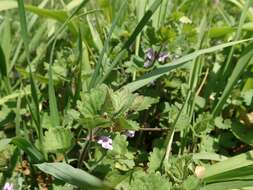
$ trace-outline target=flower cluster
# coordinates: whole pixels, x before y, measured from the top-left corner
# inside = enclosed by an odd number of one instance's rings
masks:
[[[12,183],[6,182],[3,188],[3,190],[14,190],[14,187]]]
[[[144,67],[147,68],[151,67],[156,59],[160,62],[165,62],[168,57],[169,57],[168,53],[164,52],[159,53],[155,51],[151,48],[149,48],[146,52],[146,56],[145,60],[146,60],[144,64]]]
[[[112,139],[110,137],[104,136],[100,136],[98,139],[97,143],[100,144],[101,144],[101,146],[105,149],[112,150],[113,148],[112,143]]]

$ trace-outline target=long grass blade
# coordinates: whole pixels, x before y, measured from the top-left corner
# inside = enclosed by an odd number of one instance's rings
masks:
[[[252,60],[253,52],[253,43],[251,43],[246,49],[236,65],[231,75],[228,80],[228,82],[223,92],[221,97],[215,107],[212,113],[214,117],[215,116],[218,115],[223,106],[226,102],[226,101],[230,94],[233,87],[236,83],[238,79],[248,64],[253,64],[253,58]]]
[[[119,20],[124,12],[123,10],[126,6],[127,0],[125,0],[119,10],[119,11],[114,19],[109,32],[107,37],[104,43],[103,49],[102,50],[99,56],[98,62],[97,63],[95,67],[95,70],[92,76],[91,83],[90,81],[89,89],[93,88],[95,86],[99,76],[100,76],[100,70],[102,66],[103,62],[103,59],[106,52],[108,51],[109,45],[110,40],[113,32]]]
[[[172,70],[181,67],[187,63],[188,62],[196,58],[201,55],[214,52],[225,48],[231,46],[253,40],[252,38],[249,39],[232,42],[226,43],[220,45],[214,46],[210,48],[199,50],[195,52],[182,57],[183,58],[180,58],[171,63],[169,63],[163,66],[161,66],[154,70],[149,73],[146,74],[137,80],[124,86],[123,88],[127,88],[130,90],[129,91],[133,92],[137,90],[155,80],[166,74]]]

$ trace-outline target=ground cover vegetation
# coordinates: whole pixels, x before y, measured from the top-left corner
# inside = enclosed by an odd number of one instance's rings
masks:
[[[0,188],[5,190],[22,189],[61,190],[90,190],[95,189],[120,190],[202,190],[253,189],[253,37],[253,0],[57,0],[0,0]]]

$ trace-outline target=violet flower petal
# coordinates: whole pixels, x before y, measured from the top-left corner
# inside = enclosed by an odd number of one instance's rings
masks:
[[[144,68],[148,68],[152,66],[152,61],[149,60],[145,62],[143,66]]]
[[[161,62],[165,62],[168,57],[169,57],[168,53],[164,52],[163,52],[159,54],[158,61]]]
[[[4,188],[3,186],[3,190],[13,190],[14,188],[13,189],[13,184],[11,183],[7,183],[9,182],[5,183]]]
[[[113,150],[113,148],[112,144],[108,143],[103,143],[102,146],[104,149]]]
[[[149,48],[146,52],[146,56],[148,59],[153,61],[155,57],[155,53],[153,49],[151,48]]]
[[[110,137],[103,136],[99,137],[99,138],[97,142],[99,145],[100,143],[102,147],[106,149],[112,150],[113,149],[112,144],[112,139]]]

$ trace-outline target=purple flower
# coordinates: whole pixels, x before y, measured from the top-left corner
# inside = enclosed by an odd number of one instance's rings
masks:
[[[112,139],[110,137],[104,136],[100,136],[98,139],[97,143],[100,144],[101,144],[101,146],[105,149],[112,150],[113,148],[112,143]]]
[[[152,66],[152,62],[149,60],[145,62],[143,66],[145,67],[143,68],[148,68]]]
[[[135,131],[131,130],[129,130],[126,132],[126,136],[132,138],[135,136]]]
[[[162,52],[158,54],[159,53],[155,51],[151,48],[150,48],[146,51],[145,62],[143,66],[146,68],[147,68],[151,67],[155,60],[156,59],[160,62],[165,62],[168,57],[169,57],[168,53],[164,52]]]
[[[161,62],[165,62],[168,57],[169,57],[168,53],[164,52],[162,52],[159,54],[158,61]]]
[[[8,182],[6,183],[5,184],[3,188],[3,190],[13,190],[14,188],[13,189],[13,184]]]
[[[155,51],[151,48],[149,48],[146,53],[147,60],[148,59],[152,61],[155,59]]]

